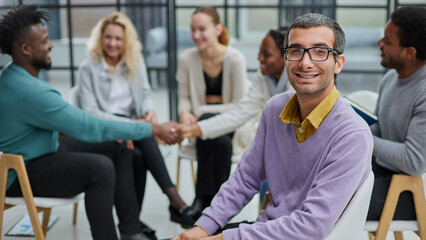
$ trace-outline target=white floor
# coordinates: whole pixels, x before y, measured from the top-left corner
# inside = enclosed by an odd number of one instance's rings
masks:
[[[148,176],[147,186],[141,219],[147,224],[157,231],[157,236],[159,239],[172,237],[184,230],[177,224],[170,222],[169,218],[167,197],[163,194],[151,175]],[[90,231],[84,208],[84,202],[79,203],[78,220],[75,226],[72,225],[72,206],[53,208],[52,215],[59,216],[59,221],[47,232],[47,239],[76,240],[86,240],[91,239]],[[194,196],[194,187],[191,179],[189,162],[184,160],[181,170],[181,175],[180,194],[187,204],[191,204]],[[2,229],[2,239],[8,240],[29,239],[34,239],[29,237],[12,237],[4,236],[19,218],[26,213],[25,207],[16,207],[5,211]],[[165,88],[160,88],[155,91],[155,99],[157,110],[157,114],[160,122],[168,121],[168,101],[167,92]],[[161,148],[172,180],[175,181],[176,177],[177,149],[177,145],[172,146],[162,146]],[[233,219],[234,221],[249,220],[255,220],[258,214],[258,196],[256,195],[248,205]],[[69,83],[66,81],[60,82],[56,81],[51,83],[53,87],[59,90],[63,95],[64,99],[67,98]],[[404,232],[405,239],[410,240],[421,239],[413,233]],[[389,234],[387,240],[395,239]],[[365,233],[365,240],[369,239]]]

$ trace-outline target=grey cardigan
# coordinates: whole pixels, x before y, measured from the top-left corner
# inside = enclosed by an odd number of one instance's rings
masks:
[[[96,117],[103,119],[126,121],[131,121],[130,119],[123,117],[119,117],[108,111],[107,105],[111,87],[111,80],[105,70],[103,63],[90,58],[85,60],[80,64],[78,72],[79,98],[81,108],[85,111]],[[134,78],[130,78],[128,75],[127,68],[124,66],[124,74],[126,79],[128,79],[133,100],[133,106],[131,110],[132,114],[131,118],[142,118],[148,110],[154,110],[154,103],[151,94],[152,94],[148,79],[146,67],[143,58],[142,58],[138,69]]]

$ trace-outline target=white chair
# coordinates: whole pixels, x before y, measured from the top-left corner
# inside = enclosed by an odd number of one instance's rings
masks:
[[[361,186],[354,195],[343,212],[331,231],[324,240],[358,240],[362,239],[365,233],[363,227],[366,220],[368,210],[373,187],[374,183],[374,175],[372,171],[364,181]]]
[[[426,179],[426,172],[421,176],[413,176],[398,174],[393,175],[380,219],[380,221],[367,221],[365,225],[365,230],[369,232],[370,240],[382,240],[386,239],[388,231],[394,232],[395,240],[403,240],[402,231],[414,231],[422,240],[426,240],[426,204],[425,187],[424,183]],[[398,200],[400,194],[405,191],[411,191],[413,195],[415,209],[416,213],[417,221],[413,220],[412,221],[404,220],[396,220],[392,221]]]
[[[374,113],[375,110],[378,97],[378,94],[375,92],[367,90],[358,90],[360,91],[355,91],[349,94],[347,97],[355,102],[365,108],[372,113]]]
[[[194,187],[195,189],[196,185],[197,177],[197,172],[195,168],[194,163],[196,160],[196,150],[195,146],[190,146],[186,145],[188,144],[186,138],[182,145],[179,145],[177,168],[176,183],[175,185],[177,190],[179,190],[180,176],[181,161],[186,159],[190,161],[191,166],[191,170]],[[238,164],[241,159],[242,155],[242,153],[238,154],[233,154],[231,158],[231,163],[234,164]]]
[[[78,202],[84,198],[84,194],[82,193],[71,198],[57,198],[37,197],[33,197],[32,191],[23,159],[21,155],[9,154],[4,154],[0,153],[0,226],[2,226],[3,220],[3,212],[7,209],[19,205],[26,205],[31,221],[35,237],[38,240],[44,240],[47,232],[48,224],[50,218],[51,210],[54,207],[66,205],[70,204],[74,204],[73,224],[76,224]],[[14,169],[17,173],[18,180],[22,191],[23,197],[5,197],[8,171],[10,168]],[[40,223],[37,212],[41,211],[43,212],[43,217],[42,226]],[[2,229],[0,227],[0,239]]]

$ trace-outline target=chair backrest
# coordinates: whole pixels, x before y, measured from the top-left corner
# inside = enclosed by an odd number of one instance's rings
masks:
[[[79,94],[78,89],[78,85],[76,85],[72,87],[69,92],[68,98],[68,102],[72,105],[76,107],[80,107],[80,104],[78,94]]]
[[[375,110],[378,97],[378,94],[375,92],[367,90],[358,90],[360,91],[355,91],[349,94],[348,97],[348,98],[352,100],[358,104],[365,108],[369,111],[373,113],[374,113]]]
[[[348,204],[346,208],[336,223],[331,231],[325,239],[326,240],[339,240],[343,239],[348,240],[356,240],[363,239],[364,230],[364,226],[368,210],[373,187],[374,181],[374,175],[372,171],[364,181],[361,186],[354,195]]]

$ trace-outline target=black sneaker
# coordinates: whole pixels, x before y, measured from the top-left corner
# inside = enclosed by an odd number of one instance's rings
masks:
[[[141,223],[142,225],[141,232],[145,234],[149,239],[153,240],[157,240],[157,238],[155,234],[155,230],[152,229],[144,223],[142,221]]]
[[[152,240],[143,233],[141,232],[138,233],[132,234],[130,235],[122,233],[120,233],[121,237],[121,240]]]
[[[170,218],[171,221],[178,223],[184,228],[192,228],[198,218],[196,217],[197,213],[197,212],[192,209],[192,207],[187,207],[181,211],[179,211],[171,206],[169,206]]]

